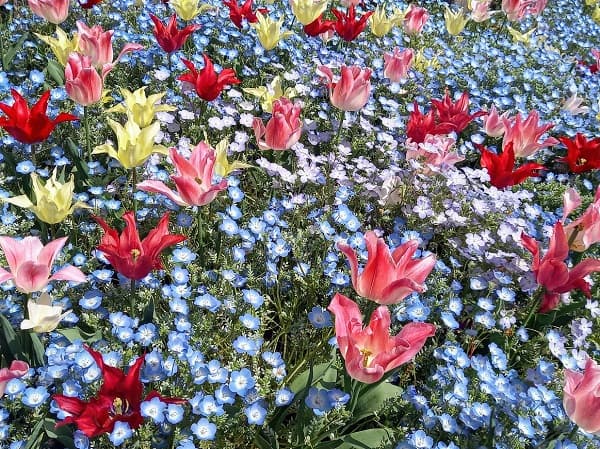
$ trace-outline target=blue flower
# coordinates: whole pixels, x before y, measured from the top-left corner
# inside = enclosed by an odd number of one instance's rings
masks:
[[[258,402],[256,402],[245,408],[244,412],[248,420],[248,424],[262,425],[266,419],[267,410],[261,406]]]
[[[168,404],[165,415],[167,421],[172,424],[177,424],[183,420],[184,414],[184,409],[181,405],[175,404]]]
[[[333,405],[328,394],[327,390],[314,387],[310,387],[309,392],[305,400],[305,404],[314,411],[325,412],[330,411],[333,407]]]
[[[90,290],[84,293],[83,297],[79,300],[79,304],[83,309],[90,310],[94,310],[98,309],[101,305],[103,294],[99,290],[93,289],[95,290]]]
[[[194,261],[198,256],[189,249],[190,248],[184,247],[180,247],[182,248],[177,248],[173,250],[172,255],[173,262],[178,263],[184,263],[186,264]]]
[[[238,394],[239,396],[244,397],[250,389],[254,387],[256,382],[250,371],[246,368],[243,368],[239,371],[232,371],[230,376],[229,389],[233,392]]]
[[[157,336],[157,329],[155,325],[151,323],[147,323],[139,327],[137,332],[135,336],[135,340],[143,346],[149,346],[154,340]]]
[[[257,330],[260,326],[260,319],[256,316],[247,313],[239,317],[239,319],[243,326],[251,330]]]
[[[258,291],[251,289],[243,289],[242,292],[242,299],[247,303],[251,305],[255,309],[259,309],[264,302],[264,298]]]
[[[191,429],[193,433],[198,439],[202,441],[213,440],[215,436],[217,430],[216,425],[212,423],[205,418],[201,418],[198,422],[191,425]]]
[[[235,400],[235,393],[231,391],[227,385],[222,384],[214,393],[216,399],[219,404],[234,404]]]
[[[201,414],[207,417],[214,415],[219,416],[223,415],[225,412],[221,404],[218,403],[212,395],[209,395],[204,397],[198,405],[198,409]]]
[[[132,431],[128,423],[126,422],[117,421],[114,426],[113,430],[109,436],[109,440],[116,446],[119,446],[132,436]]]
[[[148,401],[143,401],[140,405],[140,411],[142,416],[151,418],[155,423],[162,423],[165,419],[164,412],[166,408],[166,404],[162,402],[157,396]]]
[[[420,449],[431,449],[433,445],[433,439],[426,434],[423,430],[418,430],[410,436],[409,441],[415,448]]]
[[[79,430],[76,430],[73,435],[73,442],[76,449],[88,449],[89,447],[89,439],[84,433]]]
[[[294,397],[294,393],[288,389],[284,388],[279,390],[275,393],[275,405],[279,407],[287,405],[292,401]]]

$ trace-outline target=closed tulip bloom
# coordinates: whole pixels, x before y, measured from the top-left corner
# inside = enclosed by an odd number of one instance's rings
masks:
[[[48,45],[49,45],[57,60],[62,66],[66,66],[67,59],[70,53],[76,51],[78,47],[78,36],[75,32],[73,38],[69,39],[68,35],[59,27],[57,25],[56,32],[57,38],[46,36],[36,33],[34,33],[36,36]]]
[[[26,330],[30,329],[34,332],[39,333],[50,332],[54,330],[58,325],[71,311],[62,312],[62,306],[53,306],[50,295],[44,291],[36,302],[30,298],[27,303],[28,314],[28,318],[23,320],[20,325],[21,329]]]
[[[504,135],[505,129],[504,120],[509,120],[508,111],[504,113],[500,116],[494,104],[488,112],[487,115],[483,116],[483,120],[484,130],[487,135],[491,137],[500,137]]]
[[[60,238],[49,242],[45,247],[37,237],[28,236],[20,240],[5,236],[0,238],[0,246],[4,252],[10,271],[0,268],[0,284],[12,279],[19,291],[27,294],[40,291],[46,287],[49,281],[56,280],[61,280],[77,282],[86,282],[86,277],[79,269],[68,264],[51,275],[52,266],[57,256],[67,241],[67,237]]]
[[[335,316],[335,326],[336,340],[349,375],[360,382],[373,383],[382,379],[385,373],[399,366],[412,360],[425,343],[428,338],[435,335],[436,327],[428,323],[407,323],[396,336],[390,336],[391,317],[387,306],[380,306],[372,314],[368,326],[364,327],[361,313],[357,304],[337,292],[328,308]]]
[[[157,112],[167,112],[177,110],[174,106],[158,103],[162,98],[166,92],[159,93],[146,96],[145,90],[146,86],[132,92],[125,88],[121,88],[120,91],[124,101],[113,107],[107,110],[107,112],[124,113],[141,128],[150,126],[155,117]]]
[[[25,195],[21,195],[16,197],[3,199],[1,200],[17,206],[31,210],[41,221],[50,224],[56,224],[62,222],[78,208],[89,208],[88,205],[82,202],[73,202],[74,184],[74,176],[68,182],[62,183],[56,180],[57,173],[55,168],[51,177],[43,184],[36,173],[31,173],[31,181],[36,202],[35,204]]]
[[[563,400],[564,409],[571,420],[576,424],[584,431],[596,435],[600,435],[600,396],[598,393],[600,390],[600,366],[592,359],[588,357],[583,374],[569,369],[565,369],[565,380]]]
[[[101,100],[103,93],[104,80],[106,76],[113,68],[113,64],[108,64],[103,68],[101,76],[94,66],[90,58],[79,53],[74,52],[69,55],[65,69],[65,88],[68,96],[77,103],[83,106],[88,106],[96,103]]]
[[[491,17],[492,13],[490,10],[492,0],[471,0],[471,13],[470,18],[474,21],[478,23],[483,22]]]
[[[328,4],[328,0],[290,0],[290,4],[294,15],[302,25],[308,25],[317,19],[327,8]]]
[[[59,24],[66,20],[69,12],[70,0],[28,0],[28,5],[34,14],[54,24]]]
[[[403,23],[403,27],[406,34],[412,35],[419,34],[427,21],[429,17],[428,11],[424,8],[411,4],[405,14]]]
[[[299,140],[302,130],[302,122],[300,118],[301,108],[299,105],[295,105],[288,99],[283,97],[273,103],[273,107],[272,116],[265,127],[262,120],[258,118],[254,118],[253,123],[253,127],[259,148],[263,150],[271,149],[276,150],[287,150]]]
[[[580,217],[567,224],[564,228],[567,240],[571,249],[578,252],[582,252],[588,249],[591,245],[600,241],[600,187],[597,188],[595,195],[594,200],[583,213]],[[581,200],[577,192],[571,188],[566,191],[564,196],[563,219],[563,223],[567,216],[581,205]]]
[[[94,66],[99,67],[113,62],[113,56],[112,37],[115,31],[111,30],[104,31],[100,25],[96,25],[89,27],[81,21],[76,22],[79,38],[79,51],[83,54],[89,56]]]
[[[124,126],[108,118],[109,125],[113,130],[117,137],[117,148],[116,151],[112,144],[104,144],[96,147],[92,154],[101,154],[105,153],[119,161],[124,168],[129,169],[140,166],[149,158],[152,153],[156,153],[167,154],[167,149],[161,145],[155,145],[154,141],[156,136],[160,129],[160,123],[157,121],[147,127],[141,128],[132,120],[129,118]]]
[[[257,22],[250,25],[256,30],[259,41],[265,50],[270,50],[274,48],[278,45],[279,41],[293,35],[293,32],[289,31],[281,31],[281,26],[283,25],[284,19],[283,18],[277,21],[271,19],[268,15],[264,15],[260,12],[256,12]]]
[[[337,247],[348,259],[350,264],[352,283],[355,290],[358,294],[379,304],[385,305],[396,304],[414,292],[421,292],[425,289],[423,283],[435,265],[436,259],[433,254],[421,259],[414,259],[413,257],[418,248],[418,242],[414,239],[399,246],[392,253],[382,238],[378,238],[373,231],[368,231],[365,236],[368,258],[363,270],[359,273],[357,254],[350,246],[344,243],[338,242]]]
[[[144,191],[158,193],[165,195],[172,201],[181,206],[204,206],[213,201],[220,192],[227,188],[228,184],[226,178],[214,183],[215,167],[217,154],[211,147],[204,142],[200,142],[193,150],[189,159],[184,158],[175,148],[170,148],[169,155],[176,170],[175,174],[170,176],[178,191],[173,191],[162,182],[151,180],[144,181],[138,184],[137,188]]]
[[[217,75],[212,62],[206,53],[203,54],[204,64],[204,68],[198,70],[191,61],[184,59],[182,61],[190,71],[181,75],[177,79],[192,86],[195,90],[199,97],[206,101],[212,101],[216,99],[227,85],[238,84],[241,82],[237,77],[233,69],[229,68],[222,69]]]
[[[180,30],[177,26],[177,14],[172,15],[167,26],[165,26],[159,18],[152,14],[149,15],[154,24],[153,33],[159,45],[165,52],[170,53],[177,51],[183,46],[190,34],[199,29],[201,25],[189,25]]]
[[[23,377],[29,371],[29,366],[26,362],[18,360],[12,360],[10,367],[7,367],[0,369],[0,398],[4,395],[5,389],[8,382],[13,379]]]
[[[103,252],[115,270],[127,278],[135,280],[140,280],[147,276],[150,272],[156,269],[162,269],[162,264],[160,260],[160,253],[167,248],[185,240],[186,236],[170,234],[168,230],[169,213],[165,213],[159,222],[156,228],[151,230],[145,238],[141,241],[133,212],[129,211],[123,215],[126,225],[121,235],[114,229],[109,227],[103,219],[95,216],[95,219],[105,232],[97,249]]]
[[[384,53],[384,76],[394,82],[399,82],[404,79],[406,79],[413,62],[414,57],[414,53],[411,48],[407,48],[401,51],[399,47],[395,47],[392,53]]]
[[[371,84],[370,85],[371,68],[362,69],[358,66],[342,66],[341,71],[341,76],[338,82],[333,82],[334,77],[331,68],[324,66],[320,66],[319,71],[328,78],[328,84],[331,104],[342,111],[358,111],[366,105],[370,96]]]

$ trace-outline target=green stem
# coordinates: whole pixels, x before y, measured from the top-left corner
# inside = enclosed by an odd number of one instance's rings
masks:
[[[171,53],[167,53],[167,57],[169,74],[169,84],[171,89],[174,90],[174,79],[172,67]]]
[[[337,130],[334,142],[334,147],[333,149],[334,151],[339,144],[345,115],[345,111],[341,110],[340,109],[339,120],[338,128]]]
[[[203,243],[204,234],[203,231],[203,216],[202,218],[203,211],[202,206],[197,206],[198,208],[196,218],[196,228],[198,247],[202,249]]]
[[[133,318],[135,315],[135,307],[136,291],[136,287],[135,280],[131,278],[130,283],[130,301],[131,317]]]
[[[137,182],[137,168],[133,166],[132,170],[131,181],[132,182],[131,191],[133,201],[134,217],[138,216],[137,215],[137,211],[138,207],[137,200],[135,194],[135,190]]]
[[[84,113],[84,126],[86,146],[86,158],[89,163],[91,160],[91,156],[92,152],[91,147],[90,133],[89,124],[89,117],[88,108],[89,107],[85,106],[83,107]]]

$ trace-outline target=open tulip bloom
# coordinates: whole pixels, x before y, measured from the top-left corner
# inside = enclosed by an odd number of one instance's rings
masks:
[[[30,329],[37,333],[50,332],[55,329],[62,319],[66,317],[71,311],[62,312],[62,306],[53,306],[51,298],[49,294],[44,291],[37,301],[29,299],[27,303],[28,314],[29,318],[22,320],[20,328],[26,330]]]
[[[563,402],[565,411],[571,420],[583,430],[596,435],[600,435],[600,366],[592,359],[588,357],[585,367],[584,372],[580,373],[569,369],[565,369],[565,380]]]
[[[387,306],[380,306],[372,314],[368,326],[364,327],[361,313],[358,304],[337,292],[328,308],[335,316],[335,330],[337,343],[346,364],[346,370],[351,377],[365,383],[373,383],[381,380],[385,373],[399,366],[412,360],[425,343],[428,338],[435,335],[436,327],[428,323],[409,323],[402,328],[398,335],[390,336],[391,317]]]
[[[26,237],[20,240],[4,236],[0,240],[0,246],[3,250],[9,266],[10,272],[0,267],[0,284],[12,279],[18,290],[26,294],[43,290],[50,280],[62,280],[82,283],[86,281],[86,276],[77,268],[68,264],[51,275],[51,271],[54,261],[67,240],[67,236],[49,242],[45,247],[37,237]]]
[[[350,264],[352,281],[355,290],[358,294],[379,304],[388,305],[397,303],[413,292],[422,292],[424,288],[423,283],[435,265],[436,259],[433,254],[421,259],[412,259],[418,248],[418,242],[414,239],[399,246],[392,253],[382,238],[378,238],[372,230],[365,234],[365,240],[368,253],[368,259],[363,269],[359,274],[357,253],[346,243],[337,242],[337,247],[347,257]]]
[[[7,367],[0,369],[0,398],[4,395],[5,389],[7,384],[10,380],[23,377],[29,371],[29,366],[26,362],[18,360],[12,360],[10,367]]]

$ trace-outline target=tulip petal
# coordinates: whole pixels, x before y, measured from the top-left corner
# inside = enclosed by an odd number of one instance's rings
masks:
[[[56,272],[50,277],[50,280],[60,280],[71,281],[81,283],[86,282],[87,278],[85,274],[78,268],[71,265],[67,265]]]

